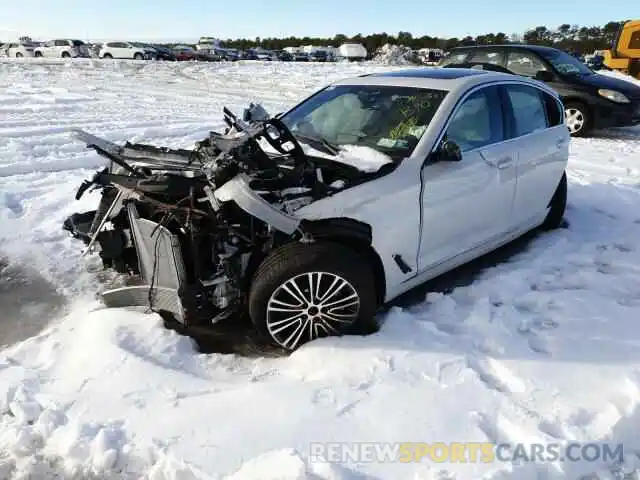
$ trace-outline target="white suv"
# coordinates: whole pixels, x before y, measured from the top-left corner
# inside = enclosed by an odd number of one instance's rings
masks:
[[[567,199],[566,171],[570,138],[561,101],[554,91],[538,81],[512,75],[469,69],[424,68],[369,75],[339,81],[318,92],[284,114],[271,117],[253,105],[241,119],[225,108],[225,118],[230,128],[224,133],[213,132],[190,152],[129,143],[122,147],[82,132],[80,137],[112,163],[83,185],[76,198],[93,185],[104,188],[99,210],[75,214],[65,222],[65,228],[92,248],[99,246],[104,267],[140,275],[144,284],[115,289],[102,294],[107,307],[146,306],[196,331],[228,318],[249,318],[268,340],[289,351],[321,336],[376,331],[378,307],[424,282],[507,243],[534,228],[552,229],[561,226]]]
[[[40,46],[35,48],[34,53],[36,57],[64,58],[89,57],[89,51],[85,43],[79,40],[65,39],[55,39],[47,42]]]
[[[109,59],[128,59],[143,60],[150,59],[154,56],[151,50],[144,47],[139,47],[129,42],[106,42],[101,48],[98,55],[100,58]]]
[[[30,43],[22,42],[14,42],[0,45],[0,56],[12,57],[16,58],[29,57],[34,57],[34,45]]]

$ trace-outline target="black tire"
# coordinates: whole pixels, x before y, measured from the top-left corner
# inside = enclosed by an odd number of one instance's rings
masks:
[[[15,58],[22,58],[23,56],[23,54],[19,52],[17,52],[15,56],[17,57]]]
[[[113,59],[113,56],[111,54],[107,53],[103,55],[103,59]]]
[[[567,198],[567,182],[566,173],[563,173],[561,180],[551,200],[550,209],[541,227],[544,230],[553,230],[559,228],[563,225],[563,219],[566,208]]]
[[[294,243],[288,244],[273,251],[260,265],[253,277],[248,300],[249,316],[256,329],[273,343],[288,350],[295,350],[301,345],[311,340],[322,337],[349,334],[370,334],[378,330],[376,319],[377,304],[375,286],[372,269],[368,265],[367,260],[354,251],[338,243],[326,242],[319,242],[310,244]],[[303,289],[309,273],[315,273],[316,292],[324,290],[324,296],[329,294],[331,281],[336,278],[344,279],[347,283],[328,297],[332,300],[324,309],[316,308],[307,303],[305,312],[299,313],[301,321],[279,332],[273,322],[277,323],[280,315],[292,318],[296,310],[281,312],[269,311],[268,307],[273,298],[283,294],[284,283],[295,280],[303,294],[308,294],[310,289]],[[341,302],[346,301],[356,293],[359,305],[348,311],[351,323],[335,323],[335,316],[347,315],[347,310],[335,306],[334,295],[343,292],[346,297]],[[313,302],[322,307],[322,299],[314,296]],[[292,334],[295,341],[286,341]],[[335,313],[341,309],[343,313]]]
[[[39,58],[43,56],[42,52],[38,51],[34,53],[35,57]]]
[[[143,60],[144,58],[143,54],[137,53],[135,54],[134,55],[133,59],[138,60]]]
[[[62,52],[62,58],[70,58],[71,56],[69,52]]]
[[[576,137],[583,137],[589,134],[592,130],[593,122],[591,112],[587,106],[583,103],[578,101],[569,101],[565,103],[565,114],[567,117],[568,126],[571,136]],[[578,128],[572,128],[569,124],[569,112],[577,112],[581,119],[581,126]]]

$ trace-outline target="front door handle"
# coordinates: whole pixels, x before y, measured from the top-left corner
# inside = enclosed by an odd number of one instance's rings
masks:
[[[502,169],[508,168],[512,163],[513,162],[513,158],[509,156],[505,156],[498,160],[496,164],[497,168]]]

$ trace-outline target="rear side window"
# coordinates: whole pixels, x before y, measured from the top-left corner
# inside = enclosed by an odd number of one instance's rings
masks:
[[[515,51],[509,52],[506,67],[509,70],[517,74],[529,77],[535,77],[537,72],[547,70],[547,68],[536,54],[523,50],[521,51]]]
[[[541,91],[533,87],[522,85],[510,85],[505,88],[513,110],[515,122],[515,136],[520,136],[529,134],[537,131],[546,129],[548,125],[547,120],[547,109]]]
[[[55,46],[67,46],[68,44],[69,43],[65,40],[55,40]]]
[[[467,58],[469,54],[468,50],[463,52],[453,52],[442,60],[440,64],[442,67],[447,65],[465,63],[466,58]]]
[[[503,54],[499,51],[486,50],[482,49],[473,54],[469,61],[475,63],[485,63],[499,65],[503,64]]]

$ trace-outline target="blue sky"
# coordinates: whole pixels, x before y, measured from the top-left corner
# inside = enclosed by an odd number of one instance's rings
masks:
[[[492,32],[519,33],[537,25],[557,26],[562,23],[574,23],[584,25],[599,25],[610,21],[639,14],[638,0],[618,0],[614,9],[601,9],[600,5],[588,0],[576,7],[574,3],[555,0],[535,0],[520,4],[503,0],[458,0],[454,2],[430,2],[426,0],[325,0],[321,1],[265,0],[240,0],[235,1],[209,0],[0,0],[0,41],[27,34],[36,39],[55,37],[74,37],[82,39],[174,39],[195,40],[201,36],[214,36],[220,38],[284,36],[332,36],[337,33],[347,34],[408,31],[416,35],[461,36]]]

